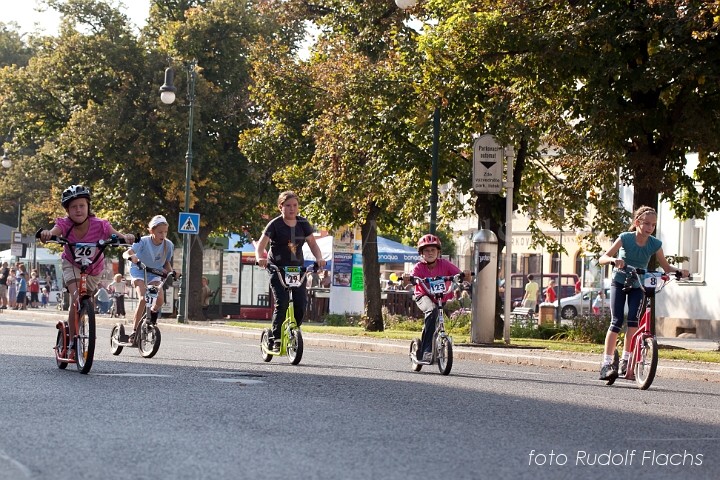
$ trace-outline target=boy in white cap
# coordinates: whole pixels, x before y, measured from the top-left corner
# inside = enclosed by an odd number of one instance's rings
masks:
[[[166,274],[173,271],[172,262],[174,247],[173,243],[166,239],[168,232],[168,223],[163,215],[155,215],[148,224],[150,234],[142,237],[127,250],[123,253],[123,257],[130,260],[132,264],[130,271],[132,283],[135,287],[139,300],[135,315],[133,332],[130,336],[130,342],[135,343],[135,335],[145,309],[145,303],[144,299],[146,288],[144,273],[136,264],[139,260],[148,267],[163,270]],[[159,288],[157,300],[151,311],[151,315],[156,318],[164,302],[164,291]],[[163,282],[161,277],[147,271],[147,281],[149,285],[159,285]]]

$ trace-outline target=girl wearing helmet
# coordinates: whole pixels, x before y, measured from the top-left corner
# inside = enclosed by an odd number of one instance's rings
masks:
[[[441,241],[436,235],[426,234],[418,242],[417,248],[421,259],[414,267],[412,273],[414,277],[424,278],[442,276],[452,276],[463,273],[460,269],[448,260],[440,258],[441,250]],[[415,301],[418,307],[424,314],[425,321],[421,339],[421,349],[418,349],[418,361],[430,361],[432,357],[432,340],[438,315],[438,307],[433,298],[429,297],[426,292],[420,285],[416,285],[414,291]],[[444,301],[452,299],[454,294],[451,292],[446,294]]]
[[[173,271],[172,261],[174,249],[173,243],[167,239],[169,225],[164,215],[155,215],[148,223],[149,235],[141,236],[131,248],[123,252],[123,257],[131,261],[130,276],[137,292],[139,301],[135,312],[133,332],[129,339],[129,343],[135,343],[135,334],[142,319],[143,313],[146,309],[145,296],[147,287],[145,280],[146,273],[148,285],[160,286],[164,278],[150,272],[145,272],[136,265],[139,260],[149,267],[169,273]],[[164,288],[158,288],[158,294],[155,304],[151,309],[151,318],[156,319],[164,302]]]
[[[67,212],[67,216],[57,218],[53,227],[49,230],[40,230],[40,239],[44,242],[49,240],[53,236],[62,236],[72,243],[79,242],[93,243],[114,235],[124,239],[126,243],[131,243],[135,240],[133,235],[124,235],[116,231],[107,220],[97,218],[90,210],[90,192],[88,188],[82,185],[72,185],[63,191],[61,197],[61,203]],[[70,246],[65,246],[62,256],[63,279],[66,287],[70,293],[73,303],[77,298],[77,283],[80,276],[80,270],[76,265]],[[104,267],[104,258],[101,254],[97,261],[88,268],[87,288],[92,292],[96,289]],[[74,311],[70,307],[69,312],[70,339],[75,336],[73,317]]]

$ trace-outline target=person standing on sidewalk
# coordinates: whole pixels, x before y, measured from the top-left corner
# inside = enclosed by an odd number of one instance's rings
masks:
[[[539,289],[538,283],[534,281],[534,274],[527,274],[528,282],[525,287],[525,293],[521,303],[522,307],[532,309],[532,312],[534,312],[536,308],[537,304],[537,300]]]
[[[655,255],[658,263],[666,273],[681,271],[682,277],[687,277],[690,272],[670,266],[664,254],[661,241],[653,236],[657,222],[657,213],[652,207],[642,206],[634,212],[633,221],[628,231],[621,234],[612,245],[599,259],[599,265],[613,264],[615,268],[610,291],[610,305],[612,320],[606,335],[604,352],[600,373],[600,380],[614,380],[620,375],[625,375],[630,354],[630,340],[638,328],[643,293],[637,280],[628,293],[623,290],[627,274],[621,269],[627,265],[646,270],[652,256]],[[624,322],[624,309],[626,302],[628,307],[627,328],[622,358],[618,369],[613,363],[614,352],[618,334],[621,330]]]
[[[8,305],[8,301],[7,280],[10,273],[8,262],[5,261],[0,268],[0,309],[7,309]]]

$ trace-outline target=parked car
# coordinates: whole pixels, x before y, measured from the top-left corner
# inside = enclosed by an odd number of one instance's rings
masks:
[[[555,301],[555,307],[560,309],[560,315],[562,319],[571,320],[580,314],[588,315],[593,313],[592,304],[598,294],[599,290],[588,290],[565,298],[561,298]],[[605,289],[605,299],[601,308],[601,314],[610,314],[610,289]]]

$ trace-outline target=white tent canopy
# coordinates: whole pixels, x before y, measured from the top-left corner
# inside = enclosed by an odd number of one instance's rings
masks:
[[[45,248],[39,247],[35,249],[34,258],[33,255],[33,250],[29,245],[26,251],[26,255],[19,260],[25,263],[33,262],[33,257],[37,263],[49,263],[58,262],[62,259],[60,253],[55,253]],[[14,257],[11,254],[11,249],[0,251],[0,261],[4,261],[11,262]]]

